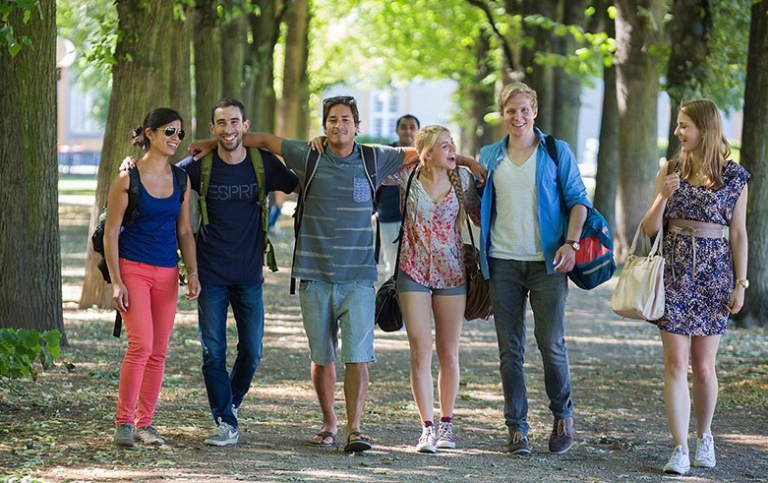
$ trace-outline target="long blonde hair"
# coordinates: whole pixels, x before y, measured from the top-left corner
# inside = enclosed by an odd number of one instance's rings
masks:
[[[419,130],[415,137],[415,146],[419,154],[420,162],[420,167],[424,167],[426,155],[435,145],[440,134],[446,133],[450,134],[450,130],[444,126],[436,125],[429,125]],[[464,192],[461,181],[459,169],[457,165],[456,168],[448,171],[448,176],[459,203],[459,222],[462,223],[465,215],[464,202]]]
[[[716,104],[709,99],[698,99],[681,102],[680,112],[690,118],[691,120],[701,132],[701,141],[699,149],[701,153],[701,174],[709,181],[707,186],[716,189],[723,187],[722,172],[727,160],[731,154],[730,144],[723,134],[722,119]],[[682,179],[691,179],[694,175],[693,156],[692,152],[682,151],[676,157],[680,164]]]

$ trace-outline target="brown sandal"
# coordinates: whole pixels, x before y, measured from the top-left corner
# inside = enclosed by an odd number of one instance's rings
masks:
[[[336,434],[329,431],[320,431],[313,437],[317,437],[321,438],[319,442],[313,442],[311,439],[308,443],[314,446],[326,448],[327,447],[332,447],[336,445]],[[331,442],[326,442],[327,438],[331,438]]]
[[[372,449],[372,439],[368,436],[362,434],[358,431],[353,431],[348,434],[346,438],[346,445],[343,450],[348,453],[358,453],[366,451]]]

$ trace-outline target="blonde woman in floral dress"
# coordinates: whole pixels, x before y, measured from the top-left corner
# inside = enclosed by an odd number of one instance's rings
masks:
[[[402,244],[397,281],[398,298],[405,322],[411,353],[411,382],[414,399],[422,421],[422,433],[416,446],[418,452],[435,453],[438,448],[455,448],[452,417],[459,384],[459,342],[466,300],[466,280],[463,262],[461,228],[467,215],[478,225],[480,201],[470,172],[457,167],[456,148],[448,128],[433,125],[424,128],[416,134],[416,146],[420,159],[418,165],[406,166],[383,182],[399,186],[404,197],[409,178],[415,169],[407,199],[406,217],[403,221]],[[439,364],[438,387],[440,414],[439,427],[434,424],[432,361],[432,316],[435,320],[435,342]]]

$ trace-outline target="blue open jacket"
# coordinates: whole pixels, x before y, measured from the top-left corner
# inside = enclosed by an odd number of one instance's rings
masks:
[[[548,154],[545,142],[545,135],[537,128],[533,128],[539,139],[536,163],[536,179],[538,199],[539,225],[542,247],[548,273],[555,274],[553,262],[556,252],[564,243],[568,225],[568,215],[574,205],[581,204],[589,209],[592,207],[570,146],[564,141],[556,141],[559,163],[555,164]],[[502,141],[481,148],[479,161],[488,171],[487,181],[481,192],[481,222],[480,259],[483,276],[490,279],[489,265],[490,239],[490,229],[495,217],[505,215],[496,213],[495,192],[493,178],[495,169],[504,158],[509,134]],[[557,184],[558,178],[561,182],[564,205],[561,201],[561,194]]]

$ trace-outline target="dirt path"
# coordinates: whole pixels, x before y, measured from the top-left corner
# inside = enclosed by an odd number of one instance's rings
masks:
[[[267,275],[265,353],[253,388],[241,409],[241,441],[237,446],[217,449],[201,443],[212,427],[200,370],[201,363],[194,305],[182,301],[170,349],[166,379],[154,423],[170,441],[161,449],[118,450],[110,444],[119,366],[126,342],[111,337],[111,312],[76,309],[82,266],[83,212],[68,208],[62,216],[65,316],[70,346],[55,369],[41,374],[37,383],[21,381],[18,393],[0,389],[0,482],[15,481],[10,475],[29,475],[28,481],[62,482],[339,481],[386,482],[483,481],[649,482],[667,480],[660,470],[672,448],[663,406],[661,348],[657,330],[647,323],[618,320],[607,306],[611,285],[587,293],[572,286],[568,307],[567,337],[572,369],[576,443],[566,455],[552,456],[546,450],[552,422],[544,389],[541,361],[532,336],[528,339],[526,367],[529,389],[532,456],[514,459],[502,453],[506,431],[503,424],[496,341],[492,321],[466,322],[461,347],[461,386],[455,417],[458,448],[431,455],[414,454],[413,446],[419,434],[418,417],[410,394],[407,341],[404,333],[386,334],[377,331],[376,352],[378,361],[370,365],[371,382],[363,429],[375,438],[375,449],[362,455],[346,455],[340,447],[322,450],[305,443],[318,428],[319,412],[309,380],[308,354],[296,297],[287,294],[289,268]],[[719,465],[713,470],[693,469],[685,481],[753,482],[768,480],[768,332],[730,330],[723,340],[719,360],[720,400],[714,424]],[[286,224],[277,239],[278,261],[287,266],[291,244]],[[340,383],[336,410],[341,417],[344,412]]]

